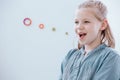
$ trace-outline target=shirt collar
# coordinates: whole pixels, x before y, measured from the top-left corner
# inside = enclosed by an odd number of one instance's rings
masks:
[[[89,55],[96,52],[97,51],[104,49],[104,48],[108,46],[104,43],[101,44],[94,49],[87,54]],[[85,47],[83,46],[80,50],[82,53],[83,55],[85,52]]]

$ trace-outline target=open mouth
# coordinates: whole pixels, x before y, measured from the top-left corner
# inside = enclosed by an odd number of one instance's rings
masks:
[[[87,34],[88,33],[80,33],[79,36],[82,40]]]

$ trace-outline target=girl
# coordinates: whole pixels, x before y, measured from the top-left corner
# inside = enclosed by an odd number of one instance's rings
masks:
[[[120,57],[117,52],[113,49],[115,46],[115,44],[114,39],[107,20],[107,9],[105,5],[100,1],[93,0],[89,0],[79,5],[75,15],[75,30],[79,40],[78,47],[78,49],[74,49],[70,50],[65,58],[62,63],[61,68],[61,73],[60,80],[120,80]]]

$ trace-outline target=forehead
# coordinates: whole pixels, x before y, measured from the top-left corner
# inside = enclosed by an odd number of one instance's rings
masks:
[[[95,10],[92,8],[79,8],[81,9],[77,9],[75,13],[75,19],[96,19],[95,14]]]

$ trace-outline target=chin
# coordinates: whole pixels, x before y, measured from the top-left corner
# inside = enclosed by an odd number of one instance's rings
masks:
[[[83,41],[79,41],[79,42],[81,45],[85,45],[87,43]]]

